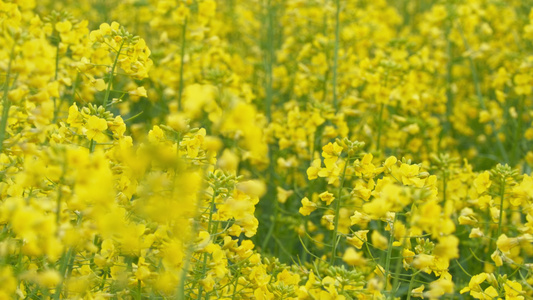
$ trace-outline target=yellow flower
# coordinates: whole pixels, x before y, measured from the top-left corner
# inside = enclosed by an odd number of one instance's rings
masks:
[[[483,237],[484,235],[484,233],[480,230],[482,229],[475,227],[477,228],[472,228],[472,229],[469,235],[469,238],[476,238]]]
[[[200,280],[200,282],[204,289],[208,292],[212,291],[215,285],[215,280],[213,279],[211,274],[208,274],[206,278]]]
[[[392,168],[396,163],[397,162],[397,158],[393,156],[391,156],[387,158],[383,164],[383,165],[389,173],[390,172]]]
[[[327,214],[321,217],[321,224],[327,228],[329,230],[334,230],[335,227],[334,222],[335,215],[331,214]]]
[[[504,285],[505,295],[505,299],[508,300],[523,300],[525,296],[521,296],[522,292],[522,285],[519,283],[515,281],[509,280],[507,280]]]
[[[135,89],[128,92],[129,95],[141,97],[147,97],[147,92],[144,86],[140,86]]]
[[[286,190],[278,186],[276,190],[277,190],[277,201],[281,203],[285,203],[290,196],[295,192],[291,190]]]
[[[402,252],[402,256],[404,261],[404,267],[408,268],[407,267],[406,264],[408,264],[412,263],[415,256],[415,253],[409,249],[405,248],[404,248]]]
[[[77,106],[75,102],[70,106],[68,115],[67,122],[72,127],[78,128],[82,126],[83,124],[83,118],[79,111]]]
[[[336,157],[330,157],[332,158],[328,158],[324,159],[325,168],[321,168],[318,172],[318,176],[321,177],[327,177],[328,179],[328,184],[333,184],[336,182],[338,182],[339,178],[342,168],[343,164],[340,166],[336,163],[337,159]]]
[[[367,239],[367,236],[368,230],[360,230],[356,232],[355,231],[352,237],[348,236],[346,241],[358,249],[361,249],[365,241],[366,243]]]
[[[97,91],[101,91],[105,90],[107,86],[104,80],[102,79],[97,79],[93,82],[92,83]]]
[[[70,21],[66,20],[67,21],[57,22],[55,25],[55,29],[60,33],[64,33],[70,31],[72,28],[72,24]]]
[[[492,286],[490,286],[487,288],[482,292],[471,292],[471,296],[478,299],[488,300],[492,300],[498,297],[499,294],[497,290]]]
[[[370,216],[369,216],[358,211],[355,211],[353,215],[350,218],[350,224],[353,225],[358,225],[362,227],[366,228],[367,225],[371,220]]]
[[[298,284],[300,280],[300,276],[297,274],[292,273],[286,269],[285,268],[282,272],[277,275],[277,280],[284,283],[288,285],[296,285]]]
[[[173,20],[177,22],[179,24],[183,24],[185,20],[189,17],[190,13],[189,9],[186,6],[182,4],[180,4],[180,5],[177,9],[173,10],[172,15]]]
[[[418,187],[422,186],[424,182],[424,180],[418,177],[420,168],[418,165],[401,164],[400,169],[401,180],[404,185],[414,185]]]
[[[322,201],[326,202],[326,205],[330,205],[331,203],[335,198],[333,194],[326,191],[320,194],[319,193],[319,197]]]
[[[18,281],[16,277],[15,277],[11,268],[11,266],[4,266],[0,268],[0,282],[3,282],[2,283],[0,287],[0,297],[4,297],[1,299],[12,299],[14,296],[14,294],[17,289],[17,283]]]
[[[532,77],[527,74],[518,74],[514,76],[514,81],[516,85],[515,88],[515,92],[519,95],[530,95],[531,93],[531,85]]]
[[[491,255],[491,258],[494,262],[497,267],[499,267],[503,265],[503,261],[499,250],[495,250]]]
[[[307,170],[308,179],[311,180],[316,179],[320,170],[321,166],[321,160],[319,159],[315,159]]]
[[[459,243],[459,239],[453,235],[449,235],[449,236],[440,237],[439,242],[435,247],[434,250],[434,255],[439,256],[449,260],[455,258],[459,257],[459,251],[458,247]]]
[[[236,187],[238,190],[250,196],[259,198],[263,196],[266,192],[266,187],[265,183],[261,180],[246,180],[248,181],[239,182]]]
[[[445,278],[445,275],[437,280],[430,283],[430,290],[423,294],[425,295],[431,299],[436,299],[440,298],[445,294],[453,293],[454,291],[454,283],[450,280],[451,276],[449,276],[450,278]]]
[[[517,238],[511,238],[507,237],[504,233],[498,237],[497,244],[498,249],[499,249],[504,253],[509,254],[511,249],[519,245],[519,239]]]
[[[468,287],[463,288],[460,292],[462,294],[466,292],[470,292],[473,297],[478,298],[475,296],[481,292],[482,295],[483,291],[483,290],[480,286],[481,282],[482,283],[489,278],[489,274],[487,273],[479,273],[481,274],[474,275],[470,280]],[[472,294],[476,292],[476,295]]]
[[[93,140],[99,143],[104,142],[106,139],[106,135],[102,132],[104,131],[108,128],[106,120],[93,115],[92,114],[87,121],[87,126],[86,131],[85,133],[88,139]]]
[[[475,187],[478,194],[482,194],[483,192],[487,191],[490,186],[491,186],[490,173],[486,171],[477,176],[477,177],[474,181],[474,187]]]
[[[388,239],[377,231],[378,230],[373,230],[372,234],[371,235],[371,239],[373,246],[377,248],[382,250],[386,250],[388,247]]]
[[[331,142],[324,146],[323,145],[322,151],[323,149],[322,155],[325,159],[332,158],[337,158],[341,153],[343,149],[342,146],[338,145],[335,141],[335,143],[331,143]]]
[[[413,289],[412,288],[411,295],[414,297],[420,298],[424,298],[423,295],[424,287],[425,289],[424,285],[421,285],[420,287]]]
[[[145,281],[146,279],[150,277],[151,273],[150,270],[145,262],[145,258],[143,257],[139,257],[137,270],[136,270],[134,274],[136,279],[141,281]]]
[[[358,267],[363,266],[366,264],[366,260],[361,253],[362,252],[357,252],[354,248],[350,247],[345,251],[345,252],[342,258],[343,261],[349,265]]]
[[[431,255],[425,254],[420,254],[415,257],[415,258],[412,263],[413,267],[417,269],[425,272],[429,274],[431,271],[430,267],[434,264],[435,257]]]
[[[58,271],[52,269],[48,269],[37,275],[37,283],[43,287],[50,288],[55,288],[61,281],[61,277]]]

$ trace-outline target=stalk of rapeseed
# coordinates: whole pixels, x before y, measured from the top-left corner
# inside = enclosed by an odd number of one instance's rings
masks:
[[[15,53],[16,43],[14,40],[11,48],[9,60],[6,75],[6,77],[3,88],[3,93],[2,106],[3,104],[2,116],[0,122],[0,154],[3,149],[3,143],[6,137],[7,122],[9,115],[9,110],[11,106],[11,102],[8,97],[8,91],[9,93],[11,74],[12,64],[15,57]]]

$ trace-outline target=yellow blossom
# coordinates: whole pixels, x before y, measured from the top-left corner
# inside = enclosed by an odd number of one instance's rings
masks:
[[[345,262],[349,265],[354,266],[362,266],[366,264],[366,261],[361,253],[356,251],[355,249],[350,247],[345,252],[342,258],[344,262]]]
[[[328,192],[329,191],[326,191],[320,194],[319,193],[319,197],[322,201],[326,202],[326,205],[330,205],[331,203],[335,198],[333,194]]]
[[[108,128],[106,120],[93,115],[88,118],[87,123],[87,127],[85,133],[88,139],[93,140],[100,143],[105,141],[106,140],[106,136],[103,132]]]
[[[305,216],[309,215],[312,212],[317,209],[317,205],[309,200],[307,197],[304,197],[301,201],[302,207],[300,207],[299,212],[301,214]]]
[[[490,173],[486,171],[482,173],[478,175],[478,176],[474,181],[474,187],[475,187],[478,194],[482,194],[483,192],[487,191],[490,186],[491,186]]]

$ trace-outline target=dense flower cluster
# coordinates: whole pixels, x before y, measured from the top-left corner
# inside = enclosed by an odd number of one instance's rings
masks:
[[[528,1],[472,0],[465,1],[251,0],[0,1],[0,114],[0,299],[400,299],[423,298],[528,299],[533,297],[533,92],[533,9]]]

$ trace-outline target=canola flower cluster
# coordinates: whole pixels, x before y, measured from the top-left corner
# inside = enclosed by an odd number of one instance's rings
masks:
[[[529,299],[533,297],[533,55],[533,5],[532,1],[472,0],[407,1],[365,0],[188,0],[66,1],[0,0],[0,114],[0,299],[472,299]]]

